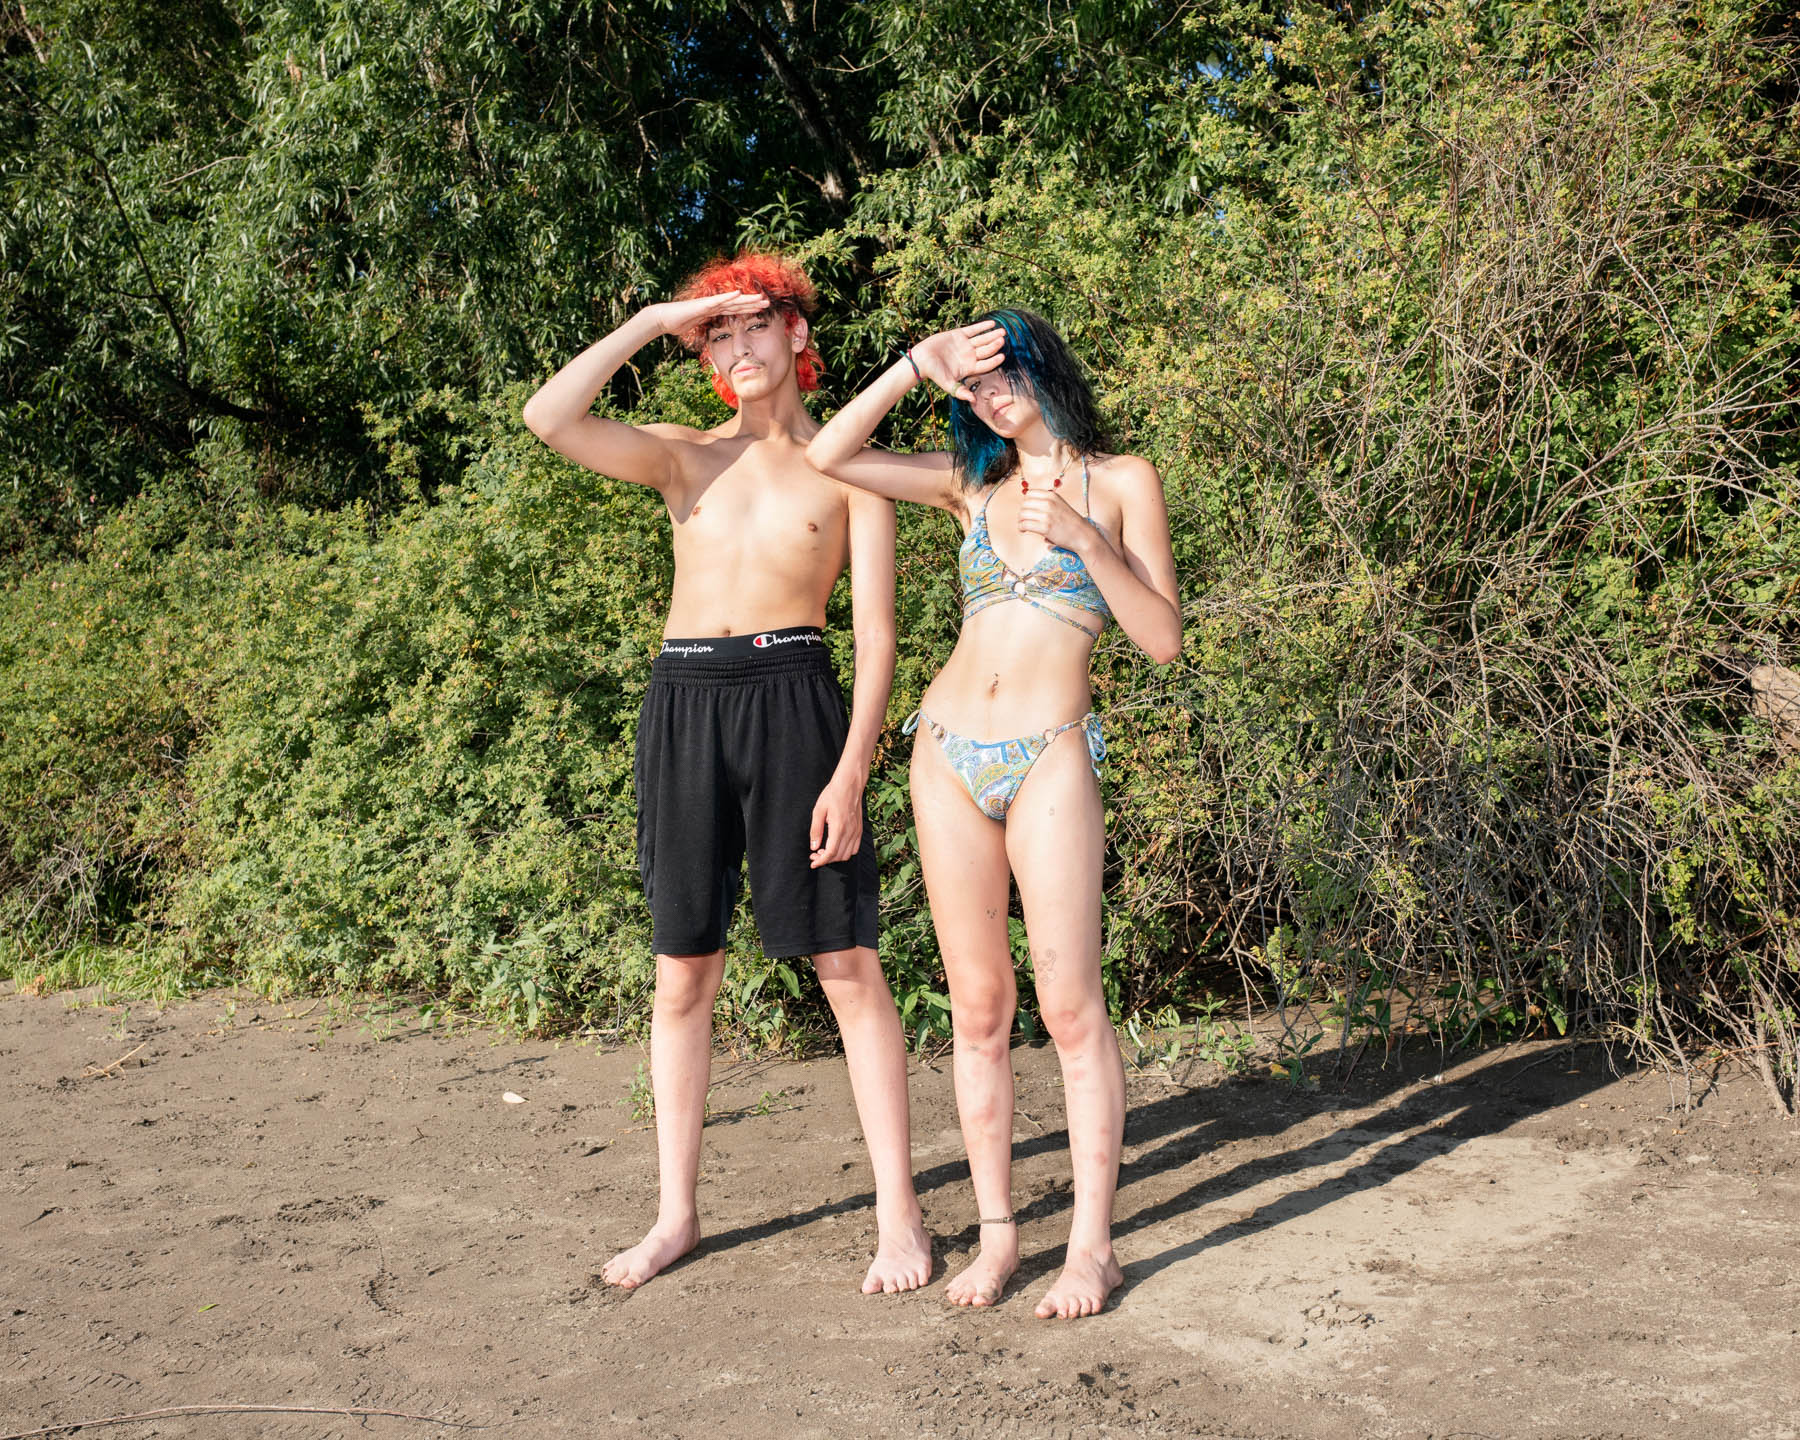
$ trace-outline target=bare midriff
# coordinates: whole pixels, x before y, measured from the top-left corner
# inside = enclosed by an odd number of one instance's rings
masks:
[[[925,693],[921,704],[933,721],[972,739],[987,741],[1009,739],[1079,718],[1090,710],[1089,661],[1093,642],[1076,629],[1023,603],[995,604],[966,619],[951,656]]]
[[[824,626],[827,599],[848,561],[848,501],[842,488],[799,461],[771,466],[745,454],[736,457],[722,445],[720,458],[727,461],[714,476],[702,479],[670,502],[675,573],[664,636],[670,639],[744,634],[796,626]]]

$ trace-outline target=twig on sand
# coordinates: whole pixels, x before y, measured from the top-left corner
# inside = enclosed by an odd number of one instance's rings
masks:
[[[0,1435],[0,1440],[24,1440],[71,1431],[182,1416],[230,1413],[276,1413],[398,1418],[457,1428],[488,1428],[483,1424],[389,1410],[359,1407],[316,1407],[270,1404],[202,1404],[171,1407],[120,1415],[62,1423],[41,1428]]]
[[[107,1075],[148,1045],[146,1040],[118,1059],[103,1067],[88,1066],[83,1073],[83,1078],[97,1078]],[[0,1437],[0,1440],[9,1440],[9,1437]]]

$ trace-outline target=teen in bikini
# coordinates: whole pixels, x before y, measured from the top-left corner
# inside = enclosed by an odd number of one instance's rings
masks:
[[[958,643],[906,728],[918,730],[911,761],[912,796],[923,871],[952,1001],[955,1086],[980,1219],[980,1251],[946,1291],[958,1305],[994,1305],[1018,1265],[1018,1236],[1010,1202],[1013,1083],[1009,1045],[1017,993],[1007,934],[1009,878],[1019,886],[1039,1006],[1063,1071],[1074,1180],[1074,1210],[1064,1268],[1035,1309],[1040,1318],[1094,1315],[1122,1280],[1110,1239],[1124,1118],[1124,1071],[1101,985],[1101,890],[1104,837],[1098,777],[1105,751],[1089,688],[1089,656],[1109,616],[1158,664],[1173,661],[1181,645],[1181,622],[1161,478],[1143,458],[1109,453],[1092,392],[1060,336],[1040,316],[1004,309],[916,345],[826,425],[807,447],[808,460],[822,472],[877,494],[946,509],[966,531],[959,555],[964,621]],[[913,385],[927,378],[951,393],[951,451],[900,455],[865,447],[881,419]]]

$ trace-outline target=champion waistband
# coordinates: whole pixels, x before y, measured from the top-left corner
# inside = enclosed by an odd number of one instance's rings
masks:
[[[684,659],[740,659],[806,648],[824,649],[823,633],[818,627],[800,626],[734,636],[663,640],[658,658],[677,657]]]
[[[671,679],[752,679],[767,675],[830,669],[829,654],[820,628],[807,626],[785,628],[736,636],[665,639],[653,666],[653,675]]]

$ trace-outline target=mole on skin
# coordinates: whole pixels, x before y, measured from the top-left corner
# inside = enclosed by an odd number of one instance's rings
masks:
[[[810,532],[817,533],[818,529],[818,525],[813,522],[807,522],[807,528]]]

